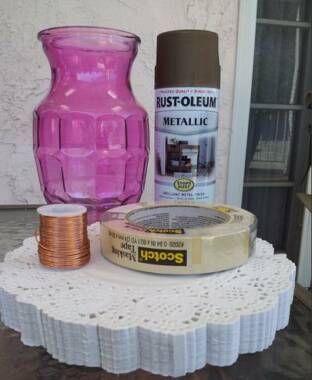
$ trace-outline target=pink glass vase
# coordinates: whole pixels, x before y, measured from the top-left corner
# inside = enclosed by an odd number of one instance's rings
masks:
[[[130,86],[129,75],[132,63],[136,55],[140,39],[135,35],[125,32],[111,29],[90,27],[61,27],[41,31],[38,36],[51,66],[52,75],[50,92],[34,112],[34,152],[42,191],[48,203],[77,203],[85,205],[88,209],[88,221],[92,222],[99,219],[103,211],[114,206],[138,201],[143,191],[147,164],[149,143],[147,115],[144,109],[136,102]]]

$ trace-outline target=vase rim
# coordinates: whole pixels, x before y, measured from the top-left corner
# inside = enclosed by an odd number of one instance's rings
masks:
[[[41,30],[37,36],[40,41],[42,38],[50,36],[51,37],[55,36],[56,37],[69,35],[73,33],[76,34],[92,34],[105,36],[103,35],[111,35],[118,38],[125,38],[131,40],[136,40],[139,44],[141,41],[140,37],[133,33],[118,29],[114,28],[101,27],[93,26],[60,26],[56,27],[53,27]]]

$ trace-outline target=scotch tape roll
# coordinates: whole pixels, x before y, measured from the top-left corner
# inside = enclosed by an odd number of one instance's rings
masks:
[[[254,246],[257,229],[257,221],[254,215],[242,209],[220,204],[208,205],[180,202],[158,202],[156,203],[140,203],[117,207],[106,212],[101,223],[101,250],[104,257],[115,264],[132,269],[147,272],[169,274],[201,274],[220,271],[240,266],[246,262]]]

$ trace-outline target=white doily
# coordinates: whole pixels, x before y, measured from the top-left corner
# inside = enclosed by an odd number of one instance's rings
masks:
[[[22,341],[29,346],[44,346],[53,357],[67,363],[89,366],[99,366],[110,372],[117,373],[129,372],[140,368],[163,375],[180,376],[209,364],[221,366],[230,365],[236,361],[239,354],[260,351],[271,345],[277,330],[284,328],[288,322],[295,281],[295,265],[282,254],[273,255],[273,246],[257,238],[255,253],[244,266],[229,271],[208,275],[186,276],[171,276],[147,274],[122,268],[108,262],[100,255],[99,238],[99,224],[94,224],[89,229],[92,256],[90,264],[78,270],[66,271],[47,269],[38,264],[37,245],[34,237],[26,239],[22,246],[6,255],[4,262],[0,264],[0,306],[1,318],[6,325],[20,332]]]

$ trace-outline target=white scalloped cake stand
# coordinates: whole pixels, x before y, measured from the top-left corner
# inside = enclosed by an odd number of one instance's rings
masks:
[[[0,264],[0,306],[1,318],[6,325],[20,332],[22,341],[28,346],[44,346],[53,357],[65,363],[89,366],[99,366],[110,372],[123,373],[141,368],[154,373],[165,375],[180,376],[209,364],[220,366],[230,365],[236,361],[239,354],[250,353],[263,350],[272,344],[276,331],[285,327],[288,323],[295,281],[295,265],[282,254],[273,255],[273,246],[258,238],[255,252],[246,265],[239,268],[217,274],[190,276],[171,276],[147,274],[124,269],[108,262],[100,255],[99,240],[99,224],[94,224],[89,229],[92,257],[90,264],[78,270],[68,271],[53,270],[42,267],[38,261],[35,237],[26,239],[21,247],[7,254],[4,262]]]

